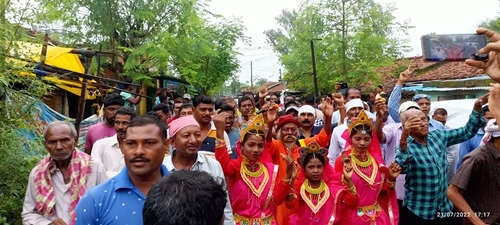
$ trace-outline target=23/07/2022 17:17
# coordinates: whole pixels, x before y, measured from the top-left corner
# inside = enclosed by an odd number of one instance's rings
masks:
[[[472,217],[471,213],[467,212],[437,212],[437,217],[440,218],[461,217],[460,218]],[[482,218],[489,217],[490,213],[491,212],[474,212],[474,214],[478,217]]]

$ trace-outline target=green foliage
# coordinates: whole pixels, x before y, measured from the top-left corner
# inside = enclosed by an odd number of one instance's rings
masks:
[[[185,79],[204,93],[212,94],[218,92],[222,87],[225,81],[235,73],[239,67],[236,57],[236,53],[233,49],[236,41],[242,37],[242,25],[238,22],[232,22],[211,14],[205,10],[206,6],[203,0],[157,0],[153,1],[137,0],[35,0],[43,6],[39,17],[48,18],[49,22],[62,23],[65,28],[61,39],[69,43],[83,44],[97,47],[97,44],[102,44],[104,49],[111,49],[118,54],[123,63],[119,66],[114,66],[115,71],[122,71],[125,76],[131,77],[138,81],[150,82],[152,78],[162,75],[176,76]]]
[[[0,224],[21,224],[21,214],[24,197],[30,171],[38,160],[40,155],[44,153],[43,146],[41,140],[31,141],[26,139],[21,133],[21,129],[26,132],[40,132],[36,130],[38,124],[33,114],[35,101],[47,93],[48,87],[38,78],[21,74],[32,70],[32,67],[26,66],[6,56],[22,57],[23,52],[18,45],[17,41],[24,40],[37,41],[32,38],[28,38],[23,27],[19,25],[32,22],[28,15],[33,11],[28,10],[31,6],[29,1],[24,5],[17,5],[8,1],[0,1],[0,8],[2,15],[0,19],[0,60],[0,156],[1,161],[0,166],[0,208]]]
[[[500,17],[494,19],[488,20],[480,24],[479,27],[487,28],[492,30],[496,32],[500,32]]]
[[[390,65],[407,50],[406,41],[398,38],[399,34],[404,34],[408,26],[396,23],[392,14],[394,8],[384,7],[371,0],[354,1],[350,0],[323,0],[303,5],[298,11],[285,11],[276,19],[281,28],[265,31],[268,41],[279,55],[286,70],[284,78],[292,88],[312,92],[313,88],[313,83],[310,42],[314,41],[318,83],[320,91],[327,93],[332,90],[335,81],[346,81],[352,86],[369,83],[373,86],[379,82],[379,75],[375,70],[380,67]]]
[[[237,76],[232,76],[228,82],[227,81],[225,86],[224,86],[222,95],[226,95],[226,96],[230,95],[232,96],[236,96],[239,94],[245,89],[251,87],[247,84],[243,83],[239,81]]]
[[[268,80],[264,78],[260,78],[255,82],[255,86],[258,87],[260,87],[267,83],[268,81]]]

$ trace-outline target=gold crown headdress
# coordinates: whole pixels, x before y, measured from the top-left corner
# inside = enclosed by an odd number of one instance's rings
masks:
[[[364,110],[361,110],[356,120],[351,123],[350,124],[348,128],[349,132],[349,135],[351,135],[352,130],[356,127],[360,125],[364,125],[369,126],[372,131],[374,126],[373,123],[368,117]],[[364,134],[366,134],[366,130],[362,130],[360,131]]]
[[[240,141],[243,141],[244,138],[247,133],[254,134],[258,136],[259,136],[259,132],[257,131],[260,131],[265,134],[266,132],[265,133],[264,119],[263,114],[258,114],[258,115],[254,117],[251,121],[249,121],[247,126],[242,130]]]
[[[322,155],[324,155],[326,151],[325,150],[325,149],[320,147],[320,146],[317,142],[313,141],[306,146],[307,147],[302,147],[300,150],[301,154],[303,155],[308,152],[316,152]]]

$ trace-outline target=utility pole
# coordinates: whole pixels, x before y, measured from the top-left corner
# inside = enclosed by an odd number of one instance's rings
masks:
[[[279,70],[279,82],[283,81],[282,80],[282,72],[280,68]]]
[[[251,85],[251,89],[253,92],[253,65],[252,60],[250,65],[251,67],[251,77],[250,81]]]
[[[347,34],[346,21],[345,2],[345,0],[342,0],[342,74],[345,77],[347,73],[346,64],[346,38]]]
[[[310,42],[311,51],[312,61],[313,72],[314,88],[314,93],[316,97],[319,97],[318,87],[317,80],[316,64],[315,59],[314,47],[314,43],[312,39]]]

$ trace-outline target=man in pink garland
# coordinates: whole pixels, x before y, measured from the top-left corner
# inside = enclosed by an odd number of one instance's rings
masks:
[[[23,220],[23,225],[65,225],[69,223],[79,200],[84,195],[86,191],[106,180],[106,176],[102,165],[91,160],[90,156],[76,149],[77,139],[76,130],[72,124],[64,121],[56,121],[48,124],[44,134],[45,142],[45,146],[50,155],[38,163],[31,171],[24,201],[23,210],[21,215]]]

